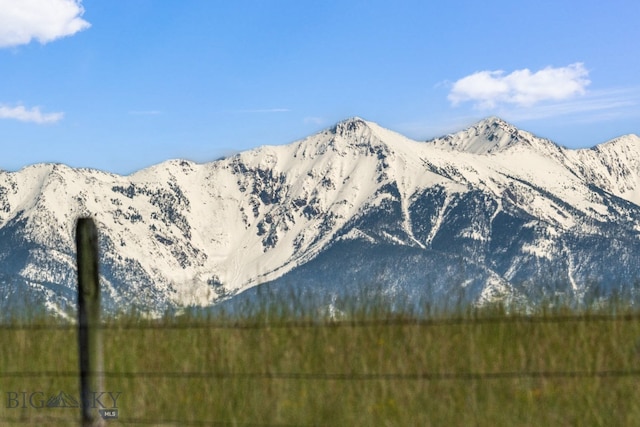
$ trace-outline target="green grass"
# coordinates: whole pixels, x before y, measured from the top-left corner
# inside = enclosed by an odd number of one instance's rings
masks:
[[[108,425],[288,425],[367,426],[546,426],[550,425],[611,426],[640,425],[640,319],[631,310],[614,315],[560,310],[524,316],[488,309],[451,317],[442,315],[421,319],[375,310],[356,312],[339,321],[317,321],[284,313],[254,313],[250,318],[201,317],[185,316],[152,321],[126,317],[110,321],[103,331],[105,383],[106,391],[122,392],[118,400],[119,418]],[[78,397],[78,379],[72,375],[77,369],[76,329],[66,327],[41,329],[13,324],[0,330],[0,425],[68,425],[79,418],[78,409],[52,408],[7,408],[7,392],[43,391],[47,396],[63,391]],[[53,319],[32,321],[54,326]],[[7,375],[21,372],[37,374],[19,376]]]

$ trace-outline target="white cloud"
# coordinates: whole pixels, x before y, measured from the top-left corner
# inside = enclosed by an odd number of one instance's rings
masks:
[[[39,107],[35,107],[28,109],[23,106],[10,107],[5,105],[0,105],[0,119],[12,119],[27,122],[31,122],[39,124],[46,124],[58,122],[64,117],[64,113],[60,112],[50,113],[42,113]]]
[[[29,44],[34,38],[43,44],[59,38],[72,35],[89,27],[89,23],[81,18],[84,12],[81,2],[83,0],[0,0],[0,47],[8,47]]]
[[[588,72],[582,63],[576,63],[563,67],[556,68],[548,67],[533,73],[529,69],[518,70],[506,75],[503,70],[477,72],[454,82],[448,98],[454,106],[467,101],[473,102],[475,107],[480,109],[493,108],[499,104],[513,104],[526,107],[542,101],[552,100],[556,101],[565,100],[586,93],[586,87],[591,83],[588,79]]]
[[[528,108],[518,108],[498,109],[498,114],[508,120],[534,120],[554,117],[576,115],[582,120],[593,122],[598,121],[618,119],[629,117],[636,117],[640,115],[640,87],[628,87],[612,89],[591,91],[578,100],[571,100],[553,103],[545,103]]]

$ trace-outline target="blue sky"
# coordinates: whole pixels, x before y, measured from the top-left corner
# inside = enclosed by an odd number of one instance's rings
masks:
[[[174,157],[202,162],[260,145],[289,143],[356,115],[416,139],[426,139],[459,130],[486,116],[497,115],[517,126],[569,147],[588,147],[623,134],[640,133],[640,56],[637,51],[640,40],[640,3],[629,0],[592,1],[502,0],[473,1],[237,0],[230,2],[211,0],[0,0],[0,169],[13,170],[38,162],[56,162],[125,174]]]

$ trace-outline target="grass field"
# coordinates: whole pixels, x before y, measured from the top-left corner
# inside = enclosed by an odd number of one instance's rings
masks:
[[[105,391],[100,403],[113,408],[111,396],[117,396],[118,418],[107,425],[202,425],[451,426],[625,426],[640,425],[640,318],[632,310],[621,313],[577,313],[565,310],[527,315],[506,314],[500,310],[480,310],[453,317],[442,315],[419,319],[398,314],[386,315],[381,311],[352,315],[342,320],[312,321],[284,314],[254,315],[249,318],[205,318],[189,316],[152,321],[131,318],[108,320],[103,330]],[[46,407],[45,400],[62,392],[78,397],[76,329],[42,318],[23,325],[14,322],[0,329],[0,425],[71,425],[79,419],[79,409]]]

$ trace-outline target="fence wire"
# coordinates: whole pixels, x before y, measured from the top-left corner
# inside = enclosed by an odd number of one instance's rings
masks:
[[[507,371],[485,372],[429,372],[407,373],[361,373],[267,372],[184,372],[180,371],[172,372],[163,371],[155,372],[146,372],[142,371],[128,372],[105,371],[95,373],[105,378],[122,379],[179,379],[183,380],[204,379],[276,380],[299,381],[465,381],[501,380],[506,379],[554,379],[609,378],[640,377],[640,368],[631,370],[587,370],[565,371]],[[0,373],[0,378],[61,378],[78,377],[78,371],[22,371],[20,372],[6,372]]]
[[[640,377],[640,369],[616,370],[538,370],[471,372],[378,372],[371,373],[343,372],[253,372],[197,371],[105,371],[97,373],[105,378],[118,379],[155,379],[185,381],[203,380],[276,381],[320,381],[363,382],[386,381],[407,382],[416,381],[435,382],[442,381],[475,382],[526,379],[558,379],[569,380],[592,379],[634,379]],[[143,322],[127,324],[101,324],[100,330],[139,330],[236,329],[243,330],[289,328],[357,328],[385,326],[402,326],[433,327],[463,325],[478,325],[512,323],[528,324],[614,322],[640,322],[640,314],[603,315],[599,314],[528,316],[520,315],[506,316],[438,318],[431,319],[413,318],[317,321],[311,320],[279,321],[217,321],[197,320],[177,323],[165,322]],[[134,418],[118,418],[115,422],[122,425],[149,425],[222,426],[288,427],[290,424],[254,423],[250,424],[222,422],[213,420],[177,420]],[[60,425],[80,422],[76,417],[62,418],[38,415],[37,417],[21,418],[0,417],[0,424]],[[78,378],[78,371],[16,371],[12,372],[0,372],[0,379],[19,378]],[[77,325],[70,323],[54,324],[0,324],[0,331],[43,331],[56,330],[77,331]]]
[[[282,321],[220,321],[198,320],[175,323],[163,321],[157,322],[142,322],[127,324],[113,324],[107,323],[96,326],[101,330],[138,330],[159,329],[163,330],[188,329],[267,329],[294,328],[329,328],[389,326],[413,326],[430,327],[460,325],[510,324],[510,323],[533,324],[575,323],[614,322],[640,322],[640,314],[610,315],[606,314],[546,315],[534,315],[530,316],[520,315],[484,316],[476,317],[469,316],[446,318],[401,318],[362,320],[304,320]],[[9,324],[0,322],[0,330],[23,330],[27,331],[48,330],[77,330],[77,325],[73,323],[47,324]]]

